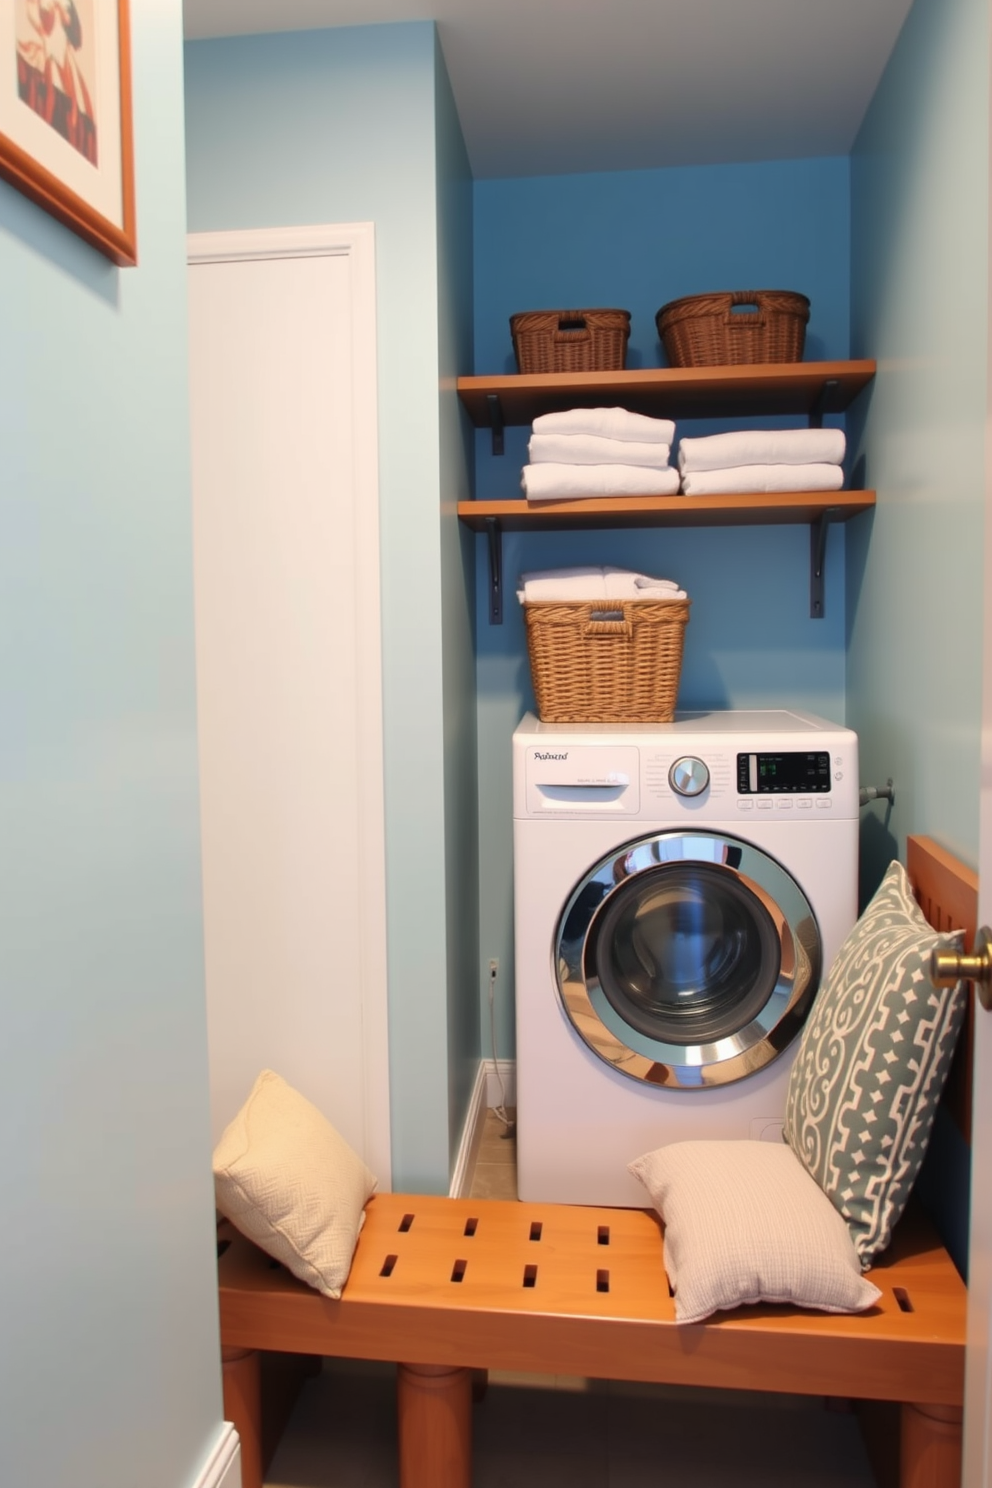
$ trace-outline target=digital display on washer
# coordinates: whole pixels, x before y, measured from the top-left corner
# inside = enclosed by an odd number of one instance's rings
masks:
[[[737,757],[738,794],[797,793],[807,794],[830,792],[830,755],[826,752],[796,752],[782,753],[739,753]]]

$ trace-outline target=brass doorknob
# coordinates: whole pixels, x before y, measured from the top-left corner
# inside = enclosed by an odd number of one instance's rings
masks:
[[[948,986],[963,978],[975,983],[980,1002],[985,1009],[992,1009],[992,931],[984,925],[977,932],[973,950],[970,954],[952,951],[932,951],[930,962],[930,978],[935,986]]]

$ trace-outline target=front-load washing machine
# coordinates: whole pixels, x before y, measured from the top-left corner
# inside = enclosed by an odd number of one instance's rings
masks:
[[[666,725],[546,724],[527,714],[513,737],[514,863],[518,1187],[521,1200],[640,1207],[645,1190],[626,1170],[632,1158],[669,1142],[702,1137],[781,1139],[789,1067],[797,1038],[822,978],[856,918],[859,802],[856,734],[810,714],[772,710],[685,713]]]

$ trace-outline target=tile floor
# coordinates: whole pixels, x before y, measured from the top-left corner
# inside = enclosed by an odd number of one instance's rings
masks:
[[[564,1377],[534,1376],[493,1371],[486,1396],[473,1411],[474,1488],[726,1488],[875,1488],[854,1415],[826,1408],[820,1399],[628,1384]],[[306,1384],[266,1478],[267,1488],[396,1488],[395,1373],[393,1366],[327,1360],[320,1375]],[[473,1197],[516,1197],[515,1144],[502,1122],[489,1112],[473,1174]]]

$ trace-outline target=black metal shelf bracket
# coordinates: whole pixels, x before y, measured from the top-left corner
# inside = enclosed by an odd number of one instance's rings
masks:
[[[810,523],[810,617],[816,619],[824,619],[825,609],[825,588],[824,584],[825,552],[829,522],[837,515],[837,508],[830,508],[823,511],[820,516]]]
[[[825,380],[809,412],[809,428],[822,428],[824,414],[827,410],[827,404],[831,401],[832,396],[839,386],[839,379],[831,378]]]
[[[501,405],[497,394],[489,393],[487,399],[492,437],[492,452],[494,456],[504,454],[504,423]]]
[[[493,517],[485,518],[488,547],[490,587],[489,592],[489,624],[503,624],[502,536],[502,530],[497,519]]]

